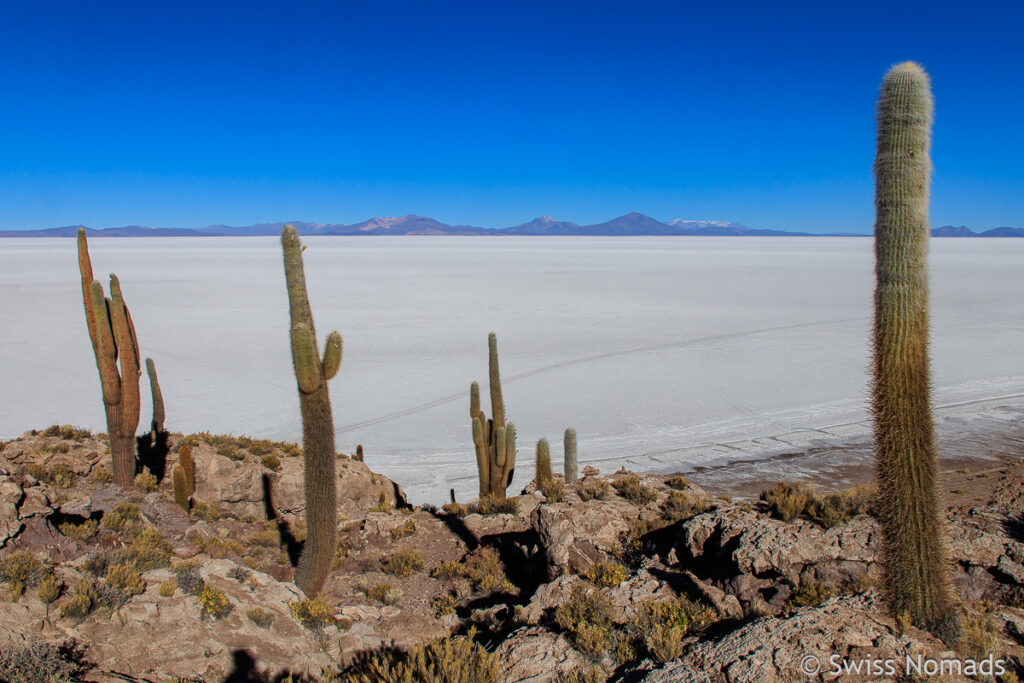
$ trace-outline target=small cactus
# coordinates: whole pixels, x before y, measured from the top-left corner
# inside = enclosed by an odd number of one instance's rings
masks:
[[[190,499],[191,496],[184,468],[179,464],[174,467],[172,471],[172,479],[175,503],[179,505],[184,511],[189,512],[191,506]]]
[[[550,456],[550,450],[548,442],[545,438],[541,438],[538,442],[536,447],[535,474],[535,485],[539,490],[549,485],[553,479]]]
[[[110,274],[110,297],[105,296],[101,283],[94,280],[85,231],[80,227],[77,236],[78,256],[84,307],[89,334],[100,377],[112,460],[113,483],[123,487],[131,487],[136,473],[135,432],[138,425],[140,408],[139,382],[140,374],[138,343],[131,317],[123,298],[117,276]]]
[[[314,325],[307,294],[302,257],[302,246],[297,232],[292,225],[286,225],[281,234],[291,323],[291,345],[294,370],[297,382],[303,427],[304,486],[307,517],[307,535],[295,575],[295,584],[308,595],[316,595],[321,591],[330,571],[337,545],[337,516],[335,460],[335,436],[332,411],[327,383],[338,371],[342,360],[343,346],[341,336],[335,331],[328,335],[323,356],[319,355]]]
[[[930,396],[928,341],[928,291],[926,266],[929,235],[930,140],[933,105],[928,76],[917,63],[907,62],[895,66],[885,75],[878,104],[876,156],[874,166],[876,185],[874,338],[873,411],[881,526],[883,535],[884,594],[892,615],[907,614],[915,625],[936,630],[943,624],[951,611],[950,574],[936,492],[936,446]]]
[[[578,477],[576,432],[572,427],[565,429],[564,438],[564,471],[565,483],[568,484],[575,482]]]
[[[472,432],[478,468],[480,497],[503,498],[514,474],[516,451],[516,432],[514,424],[505,421],[505,410],[500,381],[496,336],[492,331],[489,336],[489,376],[492,413],[492,419],[488,419],[481,408],[479,385],[475,382],[471,383],[470,398],[470,414],[472,421]]]
[[[184,473],[188,493],[192,496],[195,492],[195,475],[194,462],[191,449],[186,443],[179,448],[178,457],[179,464]]]
[[[156,478],[158,483],[164,478],[167,455],[169,451],[169,433],[164,430],[165,408],[161,390],[159,384],[154,361],[150,358],[146,358],[145,363],[151,390],[153,413],[150,431],[137,437],[137,458],[136,471],[140,473],[143,466]]]

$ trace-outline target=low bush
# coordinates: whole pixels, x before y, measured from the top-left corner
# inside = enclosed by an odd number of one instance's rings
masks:
[[[135,487],[148,492],[153,492],[157,490],[158,484],[156,476],[147,472],[137,474],[134,478],[134,483]]]
[[[552,479],[539,489],[544,493],[546,502],[551,503],[561,502],[564,498],[565,492],[565,485],[561,479]]]
[[[665,480],[665,485],[673,489],[681,491],[686,489],[691,486],[690,482],[682,475],[674,475]]]
[[[84,541],[94,536],[98,532],[99,523],[91,518],[79,524],[75,524],[71,522],[66,522],[59,525],[59,529],[60,533],[75,540]]]
[[[200,607],[200,615],[203,619],[210,617],[214,619],[220,619],[225,617],[233,610],[233,606],[224,592],[207,585],[206,585],[196,594],[196,600]]]
[[[631,474],[618,477],[611,483],[621,497],[636,505],[645,505],[652,502],[657,499],[657,493],[649,487],[643,484],[637,475]]]
[[[36,594],[40,601],[48,605],[57,600],[63,592],[63,584],[54,574],[50,573],[45,576],[39,583],[37,587]]]
[[[835,588],[826,584],[814,581],[805,581],[798,587],[793,592],[786,604],[787,609],[793,609],[810,606],[815,606],[835,596],[836,592]]]
[[[402,596],[402,591],[386,581],[369,587],[366,592],[368,598],[386,605],[396,605]]]
[[[586,578],[596,585],[603,587],[612,587],[620,585],[629,575],[628,569],[616,562],[596,562],[589,567],[585,574]]]
[[[299,622],[306,628],[315,632],[320,632],[326,626],[335,622],[332,610],[323,597],[318,595],[314,597],[290,603],[289,608],[294,619]]]
[[[454,596],[448,593],[443,593],[432,599],[431,606],[435,612],[435,616],[439,617],[450,614],[456,614],[457,602]]]
[[[59,617],[80,620],[84,618],[100,604],[100,599],[96,582],[92,579],[81,579],[72,589],[70,593],[61,604],[59,611]]]
[[[128,596],[139,594],[145,591],[146,585],[134,563],[129,563],[114,564],[108,568],[106,575],[106,581],[108,585],[121,590]]]
[[[247,611],[247,617],[255,624],[261,628],[269,628],[273,623],[276,617],[274,613],[259,607],[255,607]]]
[[[608,483],[602,480],[593,479],[580,486],[578,493],[581,499],[585,501],[590,500],[605,500],[610,493],[611,489]]]
[[[471,628],[465,636],[454,636],[441,638],[414,645],[408,652],[393,648],[380,650],[360,656],[341,674],[340,683],[388,683],[399,682],[492,683],[500,678],[500,663],[496,657],[474,641],[475,629]]]
[[[381,560],[382,569],[386,572],[400,578],[408,577],[424,568],[425,563],[423,553],[415,549],[407,548],[402,549],[387,557]]]
[[[80,676],[93,667],[85,659],[85,650],[73,639],[69,639],[58,645],[34,639],[18,643],[8,641],[0,645],[0,681],[7,683],[70,683],[81,680]]]
[[[612,605],[610,599],[597,589],[589,589],[579,584],[573,586],[570,596],[555,609],[555,623],[568,634],[575,647],[586,654],[600,654],[609,649],[612,641]]]
[[[184,592],[188,594],[197,595],[205,587],[205,583],[200,574],[198,563],[193,561],[179,563],[173,570],[176,576],[177,585]]]
[[[483,515],[504,514],[518,514],[519,502],[518,497],[508,497],[484,496],[473,502],[469,507],[469,512],[476,513]]]
[[[52,571],[52,567],[42,561],[27,549],[12,552],[0,557],[0,580],[6,581],[13,597],[20,597],[26,587],[36,587],[43,578]]]
[[[414,534],[417,529],[413,520],[409,519],[405,524],[399,527],[392,528],[389,533],[392,539],[396,541]]]
[[[671,490],[662,505],[662,515],[664,519],[672,523],[682,522],[706,511],[712,507],[702,499],[696,498],[680,490]]]

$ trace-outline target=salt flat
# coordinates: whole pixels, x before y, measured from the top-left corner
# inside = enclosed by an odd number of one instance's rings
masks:
[[[497,332],[508,416],[519,428],[518,488],[532,476],[533,443],[545,435],[559,462],[564,427],[577,428],[581,462],[608,469],[686,470],[807,447],[821,439],[864,438],[874,263],[870,238],[629,238],[305,237],[307,282],[321,344],[329,330],[338,328],[345,340],[345,361],[331,388],[340,451],[364,444],[370,466],[402,483],[415,502],[441,502],[453,486],[463,500],[475,494],[475,473],[468,413],[469,382],[487,382],[487,332]],[[280,247],[276,238],[94,238],[90,244],[95,273],[117,272],[135,321],[143,354],[157,361],[171,430],[225,432],[294,441],[300,437],[299,412],[288,343],[288,314]],[[83,316],[74,240],[70,239],[0,239],[0,385],[5,390],[0,415],[0,439],[59,421],[105,431],[99,385]],[[1019,415],[1024,403],[1024,239],[932,239],[931,267],[935,397],[950,420],[992,419],[993,414]],[[145,385],[142,425],[150,413]]]

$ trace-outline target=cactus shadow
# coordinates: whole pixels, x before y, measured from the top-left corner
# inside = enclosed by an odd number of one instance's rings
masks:
[[[170,449],[169,444],[169,432],[155,429],[155,423],[152,431],[136,437],[136,474],[142,473],[143,467],[156,477],[158,485],[164,479],[166,472],[166,460]]]
[[[269,475],[263,474],[261,478],[263,493],[264,512],[266,520],[276,522],[280,544],[286,549],[291,567],[297,567],[305,542],[297,540],[291,531],[289,523],[278,514],[272,502],[272,489]]]

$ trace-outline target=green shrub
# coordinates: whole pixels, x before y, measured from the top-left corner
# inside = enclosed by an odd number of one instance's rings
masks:
[[[465,636],[445,637],[414,645],[408,652],[397,649],[383,649],[358,658],[341,676],[340,683],[442,683],[492,683],[499,680],[500,664],[497,658],[480,645],[473,642],[476,632],[472,627]]]
[[[710,506],[704,500],[692,497],[683,491],[671,490],[662,506],[662,512],[663,518],[671,523],[675,523],[689,519],[708,510]]]
[[[598,480],[594,479],[586,482],[579,489],[578,493],[581,499],[585,501],[590,500],[605,500],[610,493],[610,487],[608,483],[602,480]]]
[[[220,619],[225,617],[233,610],[233,606],[224,592],[207,585],[196,594],[196,599],[200,607],[200,612],[201,618],[211,617],[215,619]]]
[[[39,583],[37,587],[36,594],[40,601],[47,605],[57,600],[63,592],[63,584],[54,574],[50,573],[45,576]]]
[[[565,486],[562,480],[553,478],[544,485],[540,489],[544,495],[546,502],[551,503],[561,502],[565,494]]]
[[[409,576],[423,569],[425,564],[423,553],[415,549],[407,548],[400,550],[388,557],[381,560],[382,567],[384,571],[400,578]]]
[[[690,488],[691,484],[683,475],[674,475],[665,480],[665,485],[673,489],[681,491]]]
[[[274,613],[259,607],[255,607],[247,611],[247,617],[260,628],[269,628],[273,623],[276,617]]]
[[[289,608],[294,619],[299,622],[306,628],[315,632],[320,632],[326,626],[335,622],[332,610],[323,597],[319,595],[314,597],[290,603]]]
[[[604,587],[612,587],[620,585],[629,575],[627,569],[620,564],[615,562],[596,562],[589,567],[585,574],[586,578],[596,585]]]
[[[106,576],[106,580],[108,585],[121,590],[129,596],[139,594],[145,591],[146,586],[145,582],[141,577],[134,563],[127,562],[110,566],[107,571]]]
[[[89,519],[79,524],[68,522],[59,525],[59,531],[64,535],[75,540],[84,541],[94,536],[98,530],[99,524],[97,521]]]
[[[134,476],[134,485],[138,488],[147,492],[153,492],[157,490],[158,484],[156,476],[150,473],[144,472]]]
[[[813,489],[802,483],[778,482],[774,488],[762,492],[759,498],[767,504],[772,515],[783,521],[791,521],[806,511],[814,499]]]
[[[413,520],[409,519],[403,526],[392,528],[389,533],[392,539],[396,541],[409,536],[415,533],[416,527]]]
[[[282,463],[279,457],[271,452],[261,457],[261,462],[263,466],[274,471],[278,471],[281,469]]]
[[[373,585],[367,589],[367,598],[374,600],[386,605],[396,605],[402,596],[402,591],[386,581]]]
[[[165,567],[170,564],[170,555],[173,549],[169,541],[163,538],[158,530],[151,528],[143,531],[135,537],[129,547],[118,552],[115,558],[120,562],[128,562],[133,563],[138,571],[143,572],[158,568]]]
[[[91,579],[81,579],[73,588],[70,594],[64,599],[59,610],[59,617],[81,620],[100,604],[100,598],[95,581]]]
[[[0,580],[7,582],[12,595],[15,599],[21,595],[26,587],[35,587],[52,569],[28,550],[21,550],[9,553],[0,558]]]
[[[834,588],[826,584],[814,581],[806,581],[796,588],[787,601],[786,605],[788,609],[795,609],[800,607],[815,606],[835,596],[836,592]]]
[[[619,495],[630,502],[636,505],[645,505],[657,499],[657,493],[649,487],[643,484],[638,475],[630,474],[619,477],[612,482],[612,486],[616,489]]]
[[[653,659],[663,662],[677,658],[681,653],[683,638],[689,634],[703,630],[719,619],[716,611],[702,604],[693,602],[683,596],[671,602],[646,601],[641,603],[637,618],[630,628],[634,636],[643,646]]]
[[[568,633],[575,647],[581,651],[590,654],[600,654],[610,648],[612,636],[612,607],[610,599],[596,588],[590,590],[578,584],[573,586],[570,597],[555,609],[555,623],[564,631]]]
[[[435,612],[435,616],[439,617],[450,614],[456,614],[457,602],[455,597],[448,593],[442,593],[431,600],[431,605]]]
[[[501,498],[493,496],[484,496],[473,502],[469,507],[469,511],[483,515],[504,514],[518,514],[519,501],[518,497],[507,497]]]

